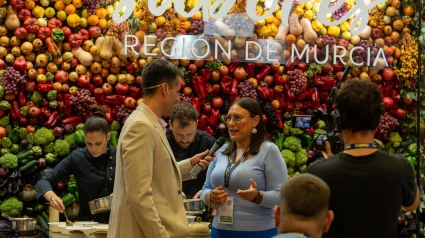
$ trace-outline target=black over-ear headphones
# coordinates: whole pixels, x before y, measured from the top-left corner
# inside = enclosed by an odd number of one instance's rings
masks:
[[[334,128],[338,133],[342,131],[343,125],[342,127],[342,122],[341,115],[338,109],[336,107],[331,114],[333,120],[334,126]],[[379,108],[380,115],[383,115],[385,112],[385,108],[383,103],[381,101]]]

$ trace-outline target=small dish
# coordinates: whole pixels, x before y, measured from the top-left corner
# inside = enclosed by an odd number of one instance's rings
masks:
[[[60,230],[61,234],[68,235],[69,235],[69,231],[71,231],[66,229],[66,228],[71,227],[80,228],[84,228],[84,226],[78,225],[70,226],[66,226],[66,224],[64,225],[58,225],[58,226]]]
[[[94,226],[99,224],[98,222],[84,221],[78,221],[73,223],[76,225],[83,226]]]
[[[48,223],[49,227],[49,231],[57,233],[60,233],[61,232],[61,228],[60,230],[59,225],[66,225],[66,222],[50,222]]]
[[[70,231],[81,231],[85,233],[87,235],[89,235],[92,229],[91,227],[82,227],[69,226],[67,227],[66,228],[67,232],[68,230],[68,235]]]

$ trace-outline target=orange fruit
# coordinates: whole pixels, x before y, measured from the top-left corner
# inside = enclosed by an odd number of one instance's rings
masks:
[[[156,25],[159,27],[163,26],[165,24],[166,20],[164,16],[160,16],[156,18],[155,21]]]
[[[103,18],[101,19],[99,19],[99,21],[97,25],[102,29],[105,29],[106,28],[108,24],[106,20]]]
[[[139,30],[146,31],[148,29],[149,25],[150,24],[148,24],[143,20],[140,21]]]
[[[197,11],[191,18],[194,20],[201,20],[202,16],[202,13],[199,11]]]
[[[180,21],[188,21],[188,18],[184,16],[180,15],[178,17]]]
[[[65,13],[68,15],[74,14],[76,11],[76,9],[74,5],[70,4],[66,6],[65,9]]]
[[[191,25],[190,21],[185,21],[181,23],[183,28],[187,31],[189,31],[191,27]]]
[[[144,31],[137,31],[135,34],[135,36],[140,40],[138,41],[143,42],[144,41],[145,33]]]
[[[104,8],[100,8],[96,10],[96,16],[100,19],[105,18],[107,14],[107,10]]]
[[[99,18],[95,15],[90,15],[87,20],[88,23],[92,26],[94,26],[98,24],[99,22]]]
[[[82,0],[72,0],[72,4],[77,8],[78,8],[82,7],[83,3],[82,4]]]
[[[63,1],[56,1],[54,6],[57,11],[60,11],[65,9],[65,3],[64,5]]]

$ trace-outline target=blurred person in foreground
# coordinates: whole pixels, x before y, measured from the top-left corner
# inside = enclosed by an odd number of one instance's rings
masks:
[[[212,148],[216,140],[214,137],[203,131],[197,129],[198,121],[198,111],[190,104],[185,102],[175,103],[169,121],[169,127],[166,132],[166,135],[176,160],[178,162],[186,159],[203,152],[208,149]],[[188,180],[183,182],[183,191],[187,198],[200,198],[202,190],[202,187],[206,179],[206,170],[202,170],[198,175],[196,179]]]
[[[281,185],[281,194],[280,207],[276,206],[274,210],[275,222],[279,235],[272,237],[275,238],[297,238],[301,237],[308,238],[321,238],[323,233],[326,233],[329,229],[333,220],[333,212],[328,209],[329,201],[331,192],[327,184],[322,179],[310,174],[301,174],[288,179]]]
[[[374,140],[374,133],[380,122],[381,115],[385,110],[382,103],[382,94],[377,85],[367,80],[349,80],[344,83],[342,88],[336,97],[336,108],[340,114],[342,130],[339,135],[345,147],[344,151],[336,155],[332,155],[330,144],[326,142],[328,158],[313,162],[308,168],[308,172],[321,178],[330,186],[331,194],[329,209],[334,212],[335,218],[331,229],[322,237],[341,238],[376,237],[397,238],[397,222],[401,206],[408,211],[413,211],[419,206],[419,190],[417,186],[414,170],[409,161],[401,155],[392,155],[377,149]],[[369,211],[366,217],[364,211]]]
[[[216,158],[211,164],[207,172],[207,179],[203,187],[202,198],[210,207],[216,206],[216,215],[213,220],[211,234],[211,238],[263,238],[269,238],[277,234],[277,230],[274,224],[273,215],[273,208],[280,202],[280,186],[287,178],[287,167],[277,146],[273,143],[266,141],[266,130],[262,115],[261,105],[254,98],[241,98],[233,102],[225,118],[230,136],[230,142],[226,144],[216,152]]]
[[[183,73],[178,67],[165,60],[153,60],[144,67],[142,74],[143,81],[144,99],[128,118],[122,129],[117,149],[117,155],[114,197],[112,204],[108,234],[109,238],[125,237],[130,238],[158,237],[165,238],[172,237],[181,238],[189,236],[189,225],[187,220],[182,197],[182,180],[191,179],[189,172],[198,163],[205,169],[213,158],[207,155],[209,150],[180,162],[176,161],[165,134],[167,124],[161,117],[169,116],[175,103],[179,102],[179,93]]]

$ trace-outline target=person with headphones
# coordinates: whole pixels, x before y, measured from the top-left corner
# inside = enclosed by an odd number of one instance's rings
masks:
[[[409,161],[401,155],[392,155],[378,149],[374,140],[374,133],[380,122],[380,117],[385,111],[382,102],[382,94],[377,85],[367,80],[356,80],[352,79],[346,81],[336,97],[336,107],[333,117],[340,130],[339,136],[344,145],[344,151],[335,155],[332,154],[329,142],[326,143],[327,156],[322,160],[315,161],[309,165],[307,172],[317,176],[322,179],[329,185],[331,192],[329,207],[334,213],[335,218],[329,232],[322,236],[326,238],[339,238],[378,237],[397,238],[397,222],[401,206],[408,211],[414,211],[418,206],[420,201],[419,192],[416,182],[414,170]],[[366,210],[368,216],[364,215]]]

